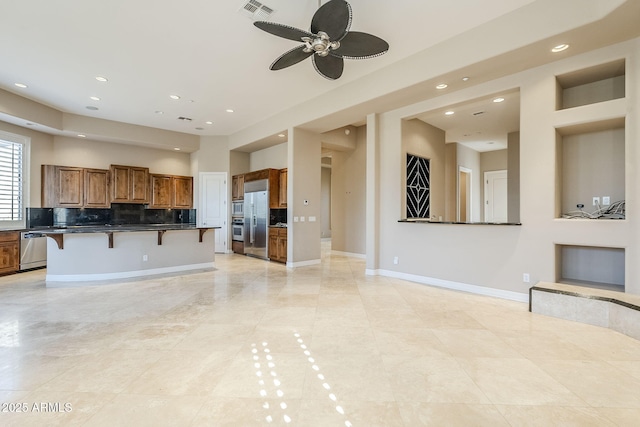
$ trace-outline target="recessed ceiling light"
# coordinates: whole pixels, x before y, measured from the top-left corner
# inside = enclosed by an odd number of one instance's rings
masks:
[[[205,124],[210,125],[214,124],[213,123],[212,121],[206,121]]]
[[[108,79],[102,76],[96,76],[95,79],[100,82],[107,82],[108,80]]]
[[[227,109],[226,112],[231,113],[235,112],[234,111],[233,109]]]
[[[98,110],[98,107],[92,106],[86,106],[86,110],[87,109],[95,111]]]
[[[494,101],[492,102],[496,103],[500,103],[506,100],[502,97],[498,97],[492,100]]]
[[[443,114],[448,115],[450,115],[448,116],[455,114],[455,112],[453,111],[447,111]]]
[[[163,114],[163,111],[159,110],[158,110],[155,111],[156,114],[161,114],[159,115]]]
[[[569,45],[567,44],[560,44],[551,49],[552,52],[555,53],[563,51],[569,48]]]
[[[175,147],[174,150],[176,151],[180,151],[181,149],[177,147]]]
[[[176,95],[170,95],[169,97],[174,100],[179,100],[180,98],[180,96]]]
[[[279,134],[278,137],[283,138],[285,137],[285,134]]]
[[[449,85],[443,83],[438,85],[437,84],[436,89],[440,89],[439,90],[447,88],[448,86]]]
[[[22,83],[14,83],[15,86],[21,88],[27,88],[28,86]]]
[[[91,96],[90,99],[95,101],[99,101],[102,99],[96,96]]]
[[[82,134],[78,134],[77,136],[81,138],[86,138],[86,135]]]
[[[465,76],[465,77],[462,78],[462,81],[466,82],[469,81],[470,78]]]

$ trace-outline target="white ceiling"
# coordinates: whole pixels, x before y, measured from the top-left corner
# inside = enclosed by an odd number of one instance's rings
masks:
[[[22,0],[3,2],[0,15],[0,88],[68,113],[199,135],[230,135],[274,115],[382,68],[529,3],[534,0],[451,0],[447,1],[387,0],[350,0],[353,12],[352,30],[375,34],[390,43],[390,51],[381,57],[358,61],[346,60],[344,75],[338,81],[329,81],[317,74],[309,60],[278,72],[267,70],[276,57],[295,46],[295,42],[270,35],[254,27],[251,20],[239,11],[245,2],[238,0],[193,0],[187,1],[145,0],[113,0],[100,2],[88,0]],[[318,4],[318,0],[265,0],[265,4],[276,11],[270,16],[271,21],[307,29]],[[110,80],[103,84],[94,79],[98,74]],[[26,90],[16,87],[14,83],[27,84]],[[176,101],[169,99],[172,93],[182,98]],[[181,116],[192,118],[190,122],[177,119]],[[100,101],[91,101],[90,96],[100,97]]]

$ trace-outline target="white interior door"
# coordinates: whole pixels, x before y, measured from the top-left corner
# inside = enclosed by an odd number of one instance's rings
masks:
[[[201,172],[199,178],[199,205],[198,226],[214,227],[218,226],[222,228],[215,231],[215,252],[222,253],[227,252],[227,243],[229,234],[228,223],[227,182],[227,174],[218,172]]]
[[[498,171],[491,171],[485,172],[484,180],[485,208],[485,222],[508,222],[507,209],[507,196],[508,192],[507,181],[507,170],[500,170]]]

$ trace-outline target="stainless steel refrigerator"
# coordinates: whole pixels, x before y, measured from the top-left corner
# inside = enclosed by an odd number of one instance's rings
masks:
[[[244,182],[244,254],[260,258],[268,259],[268,223],[269,211],[268,180],[263,180]]]

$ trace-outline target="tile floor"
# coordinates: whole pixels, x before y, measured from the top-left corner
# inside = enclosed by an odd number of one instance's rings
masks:
[[[364,276],[364,261],[324,252],[322,265],[289,270],[277,264],[236,255],[217,255],[217,271],[79,288],[44,288],[44,270],[0,278],[0,426],[282,426],[638,426],[640,422],[640,342],[611,330],[528,313],[526,304],[444,290],[389,278]]]

